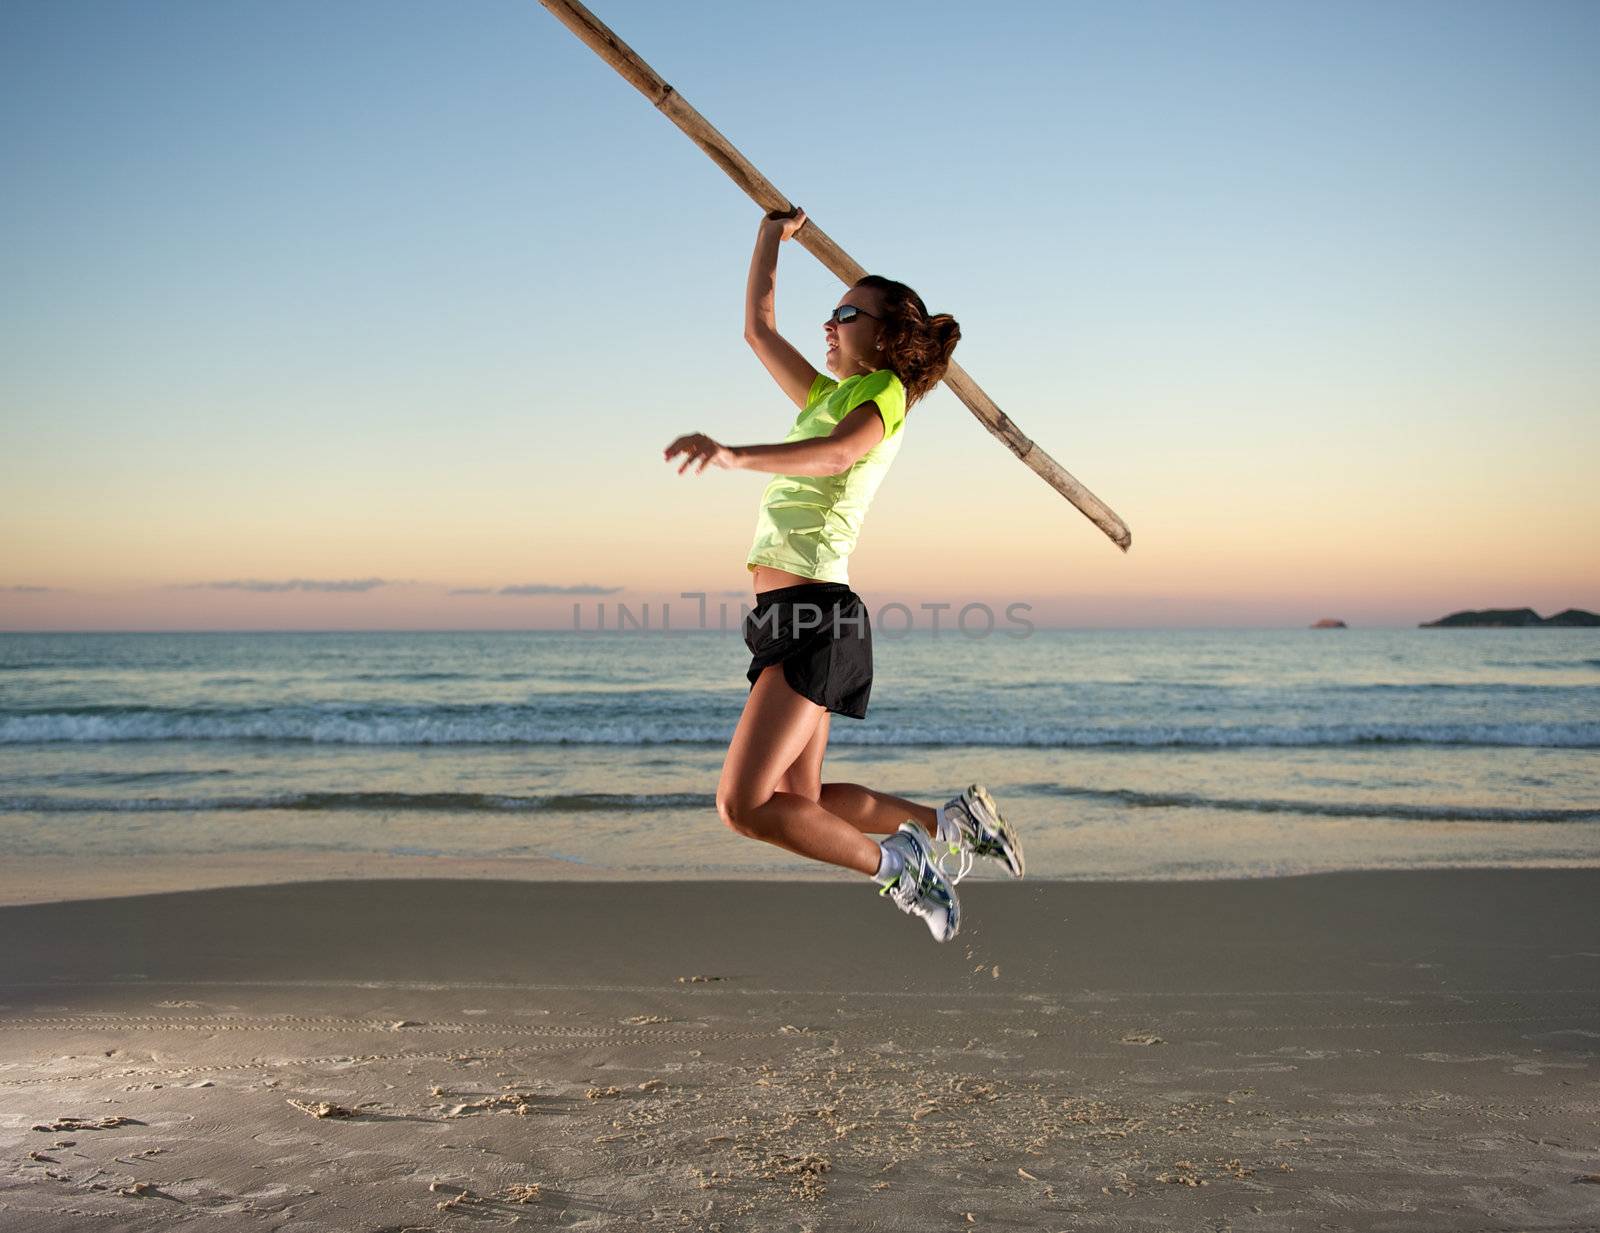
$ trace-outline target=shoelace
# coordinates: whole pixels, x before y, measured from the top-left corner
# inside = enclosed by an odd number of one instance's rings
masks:
[[[952,886],[956,886],[973,867],[975,860],[971,852],[957,842],[947,842],[945,852],[941,852],[935,863],[940,871],[949,881]],[[944,861],[951,856],[959,856],[958,871],[952,876],[944,866]]]
[[[936,861],[939,870],[950,882],[952,886],[957,885],[973,867],[975,860],[973,854],[960,843],[960,827],[957,823],[958,837],[956,841],[944,841],[945,851],[940,853]],[[958,871],[953,877],[943,864],[950,856],[958,857]]]

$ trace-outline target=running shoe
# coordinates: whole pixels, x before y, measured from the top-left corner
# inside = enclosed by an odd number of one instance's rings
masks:
[[[993,799],[982,784],[971,784],[943,807],[944,818],[959,830],[959,841],[952,839],[945,842],[946,851],[940,853],[937,864],[944,873],[943,861],[952,855],[959,858],[958,872],[949,879],[954,886],[970,871],[976,858],[985,857],[1000,861],[1014,878],[1021,878],[1024,873],[1023,853],[1013,828],[1006,823]]]
[[[893,847],[903,859],[903,865],[895,880],[882,888],[879,895],[888,895],[901,910],[924,919],[936,941],[947,942],[959,931],[959,905],[953,887],[934,859],[934,851],[924,829],[912,820],[902,823],[897,832],[883,841],[885,847]]]

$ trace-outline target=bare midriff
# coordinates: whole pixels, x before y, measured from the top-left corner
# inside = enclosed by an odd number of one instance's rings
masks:
[[[819,580],[794,574],[776,567],[758,564],[751,573],[754,590],[757,595],[769,590],[807,584],[815,584]]]

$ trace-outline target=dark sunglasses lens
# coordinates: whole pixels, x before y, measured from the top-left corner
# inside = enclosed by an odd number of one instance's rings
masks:
[[[834,311],[833,318],[835,322],[840,324],[847,323],[855,318],[858,310],[854,306],[848,305],[838,307]]]

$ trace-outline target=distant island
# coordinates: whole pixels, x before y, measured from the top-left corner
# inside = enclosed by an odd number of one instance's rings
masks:
[[[1322,618],[1313,623],[1309,628],[1318,629],[1343,629],[1348,627],[1343,620],[1332,618]]]
[[[1438,627],[1445,628],[1474,627],[1511,628],[1534,627],[1579,627],[1600,626],[1600,615],[1579,609],[1568,609],[1548,618],[1542,618],[1530,608],[1461,611],[1434,621],[1419,623],[1420,628]]]

